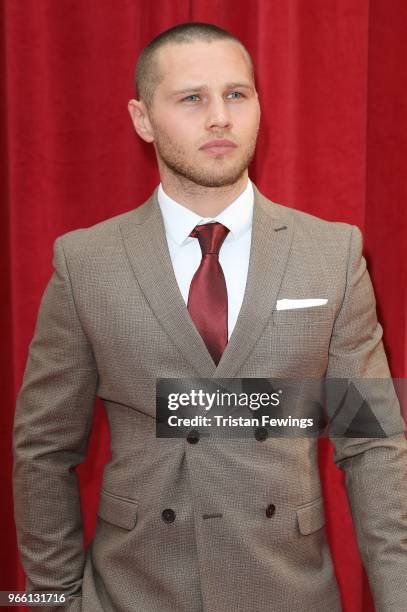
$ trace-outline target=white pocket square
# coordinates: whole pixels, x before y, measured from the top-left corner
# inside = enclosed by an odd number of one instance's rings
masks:
[[[276,307],[277,310],[281,310],[303,308],[324,305],[329,301],[325,298],[309,298],[305,299],[283,299],[277,300]]]

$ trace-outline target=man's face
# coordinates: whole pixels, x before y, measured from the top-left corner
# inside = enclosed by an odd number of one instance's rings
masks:
[[[159,166],[185,178],[196,184],[207,187],[219,187],[234,184],[246,170],[254,154],[260,119],[260,106],[248,63],[239,45],[231,41],[216,41],[209,43],[200,42],[165,46],[159,53],[160,68],[164,77],[155,90],[153,104],[149,117]],[[228,139],[237,146],[215,154],[200,148],[207,143],[219,139]]]

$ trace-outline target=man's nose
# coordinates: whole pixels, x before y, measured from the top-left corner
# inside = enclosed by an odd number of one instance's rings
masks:
[[[218,97],[211,100],[208,106],[208,111],[207,116],[206,127],[209,128],[216,126],[224,127],[228,127],[231,121],[230,114],[229,110],[227,106],[227,103],[222,97],[218,98]]]

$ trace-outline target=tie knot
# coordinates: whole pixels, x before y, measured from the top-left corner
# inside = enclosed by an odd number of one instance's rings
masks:
[[[229,231],[229,229],[219,222],[215,222],[211,223],[207,223],[195,226],[189,236],[198,238],[203,256],[209,254],[214,254],[218,255],[224,240]]]

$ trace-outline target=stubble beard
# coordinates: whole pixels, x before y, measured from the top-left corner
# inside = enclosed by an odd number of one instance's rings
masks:
[[[254,157],[257,138],[257,132],[244,151],[236,160],[234,164],[230,164],[227,159],[225,163],[222,159],[212,158],[208,157],[206,163],[202,160],[202,166],[194,165],[188,162],[187,156],[184,150],[176,145],[167,135],[161,132],[159,137],[154,142],[157,156],[162,164],[179,180],[183,181],[188,181],[202,187],[223,187],[235,184],[242,176],[248,167]],[[206,154],[202,152],[203,159]]]

